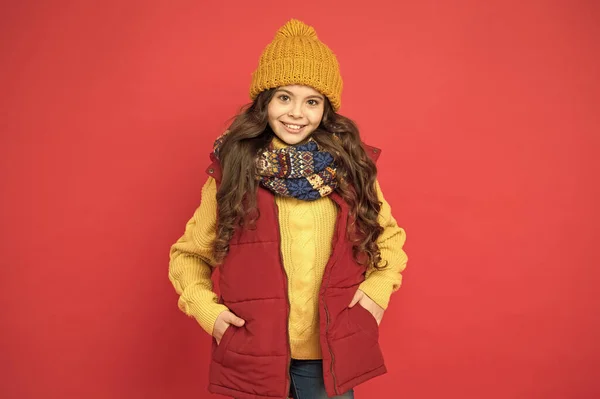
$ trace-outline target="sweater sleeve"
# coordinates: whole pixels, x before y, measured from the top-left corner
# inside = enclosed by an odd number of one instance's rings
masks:
[[[209,177],[202,189],[201,203],[187,223],[184,234],[170,247],[169,278],[179,296],[178,305],[179,309],[189,316],[195,318],[202,328],[212,336],[214,324],[218,316],[222,311],[227,310],[226,306],[219,304],[217,296],[213,289],[213,284],[211,278],[215,263],[212,251],[212,243],[216,236],[217,203],[216,198],[217,188],[215,178]]]
[[[378,181],[376,181],[375,186],[378,197],[382,204],[378,218],[380,224],[384,230],[377,239],[377,243],[381,252],[381,257],[384,262],[387,262],[385,268],[379,270],[372,267],[368,268],[365,281],[358,288],[384,309],[387,309],[391,294],[399,289],[402,281],[402,273],[406,266],[408,258],[403,248],[406,239],[406,235],[404,229],[399,227],[391,212],[390,206],[384,198]]]

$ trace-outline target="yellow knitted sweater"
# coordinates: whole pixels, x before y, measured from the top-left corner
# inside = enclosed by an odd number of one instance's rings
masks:
[[[284,266],[287,272],[290,304],[289,331],[292,357],[296,359],[321,359],[319,336],[318,294],[325,266],[329,258],[337,213],[335,203],[327,196],[314,201],[304,201],[289,197],[276,196],[275,200],[279,210],[279,221],[281,233],[281,248]],[[216,199],[216,181],[209,176],[202,189],[201,203],[185,226],[185,232],[170,249],[169,278],[179,295],[178,305],[183,312],[196,319],[203,329],[211,335],[217,316],[227,307],[217,303],[217,296],[214,292],[211,277],[215,264],[212,254],[211,245],[216,235],[217,204]],[[367,269],[366,280],[358,287],[382,308],[387,309],[391,293],[399,289],[402,278],[401,273],[407,265],[407,255],[402,249],[406,238],[404,229],[398,226],[377,182],[376,190],[382,205],[378,220],[384,230],[377,240],[383,261],[387,261],[387,268],[381,270]],[[276,139],[276,147],[286,146]]]

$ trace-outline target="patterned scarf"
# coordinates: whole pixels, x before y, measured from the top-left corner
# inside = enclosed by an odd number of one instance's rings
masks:
[[[295,145],[280,149],[275,149],[272,142],[266,150],[258,154],[256,161],[256,175],[261,185],[279,195],[291,197],[307,201],[312,201],[331,194],[338,186],[336,175],[337,167],[331,154],[325,151],[320,151],[318,144],[311,137],[305,144]],[[214,142],[214,154],[219,160],[219,152],[227,131]]]

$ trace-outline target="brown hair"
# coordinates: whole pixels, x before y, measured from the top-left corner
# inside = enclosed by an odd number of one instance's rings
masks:
[[[222,178],[217,194],[218,211],[216,239],[213,244],[214,255],[217,262],[221,263],[227,255],[229,244],[236,228],[253,228],[256,220],[259,216],[256,204],[256,194],[259,183],[256,179],[255,159],[259,151],[267,147],[274,135],[268,123],[267,107],[276,89],[270,89],[260,93],[252,103],[244,107],[229,127],[229,132],[225,137],[220,150],[220,160],[222,171]],[[321,149],[332,154],[337,165],[339,185],[337,191],[350,207],[350,220],[354,222],[349,230],[353,248],[353,257],[360,264],[381,268],[385,267],[376,241],[383,230],[377,220],[381,206],[375,188],[377,170],[375,164],[368,156],[362,146],[358,128],[352,120],[334,112],[330,102],[326,98],[322,121],[317,129],[310,136],[317,142]]]

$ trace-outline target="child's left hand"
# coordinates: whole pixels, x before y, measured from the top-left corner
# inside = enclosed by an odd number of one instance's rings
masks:
[[[375,319],[378,325],[380,324],[384,314],[385,310],[382,308],[362,291],[358,289],[355,294],[349,306],[350,309],[357,303],[371,313]]]

